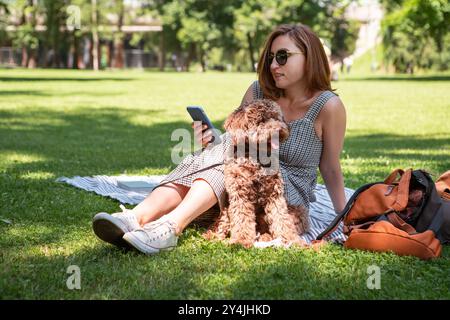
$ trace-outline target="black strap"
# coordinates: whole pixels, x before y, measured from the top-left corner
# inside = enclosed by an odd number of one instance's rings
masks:
[[[359,194],[372,186],[378,184],[383,183],[385,182],[374,182],[376,183],[372,183],[364,185],[357,189],[353,194],[346,204],[345,208],[339,213],[331,223],[322,233],[317,236],[316,240],[321,240],[325,237],[327,236],[335,230],[340,222],[350,210]]]
[[[443,221],[443,207],[445,207],[441,204],[429,227],[427,228],[431,230],[435,233],[436,237],[442,225]]]

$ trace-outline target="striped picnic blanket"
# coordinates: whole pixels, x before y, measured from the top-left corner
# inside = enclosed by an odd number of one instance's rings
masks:
[[[145,199],[151,191],[133,191],[120,188],[117,184],[118,180],[122,180],[127,179],[135,181],[144,181],[155,187],[166,175],[140,176],[113,176],[95,175],[97,176],[87,177],[76,176],[71,178],[65,177],[61,177],[56,180],[58,182],[64,182],[81,189],[94,192],[98,194],[118,200],[120,203],[133,205],[139,203]],[[309,243],[317,237],[331,222],[334,218],[335,214],[331,200],[325,186],[318,183],[315,189],[316,202],[310,203],[310,213],[311,230],[300,237]],[[347,239],[343,233],[341,224],[338,229],[331,234],[329,240],[333,242],[342,243]],[[260,242],[254,245],[258,247],[275,246],[281,244],[274,240],[273,242]],[[345,192],[347,200],[350,198],[354,190],[345,187]]]

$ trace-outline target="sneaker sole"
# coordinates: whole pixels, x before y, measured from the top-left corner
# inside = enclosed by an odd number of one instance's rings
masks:
[[[146,245],[136,237],[130,233],[126,233],[123,237],[123,240],[131,247],[143,253],[148,255],[158,253],[160,250],[150,247]]]
[[[123,239],[124,234],[127,232],[121,221],[106,213],[100,213],[95,215],[93,219],[93,230],[97,237],[104,241],[121,248],[126,249],[131,249],[129,244],[125,241]]]

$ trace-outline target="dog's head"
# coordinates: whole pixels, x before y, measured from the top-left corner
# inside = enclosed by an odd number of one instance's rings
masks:
[[[289,130],[287,125],[283,118],[281,110],[279,106],[276,102],[266,99],[261,100],[255,100],[249,103],[244,104],[234,111],[226,120],[224,124],[225,130],[230,133],[234,146],[240,143],[251,144],[258,144],[262,142],[267,142],[270,149],[278,149],[280,143],[286,140],[289,135]]]

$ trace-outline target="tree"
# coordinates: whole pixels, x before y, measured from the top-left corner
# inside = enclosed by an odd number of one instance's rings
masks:
[[[7,18],[10,13],[8,6],[6,2],[0,0],[0,45],[7,37],[6,27],[8,22]]]
[[[44,53],[44,67],[61,67],[64,62],[63,61],[62,55],[66,53],[68,48],[66,38],[64,35],[65,31],[62,30],[65,25],[66,18],[67,18],[65,9],[67,4],[62,1],[41,0],[42,7],[42,11],[45,15],[45,24],[46,28],[41,41],[43,45]]]
[[[244,2],[240,8],[235,11],[235,36],[243,45],[248,50],[248,54],[250,61],[250,66],[252,71],[256,71],[256,61],[259,50],[263,45],[263,41],[273,27],[274,21],[278,13],[277,8],[280,3],[275,0],[250,0]]]
[[[343,2],[335,6],[333,12],[333,18],[334,22],[330,29],[332,34],[330,44],[331,42],[331,50],[332,56],[337,57],[343,64],[343,59],[351,54],[355,51],[356,47],[356,42],[358,37],[360,26],[359,21],[351,20],[345,18],[345,12],[352,1],[346,1],[348,2]]]
[[[91,0],[91,6],[92,4],[91,13],[91,25],[93,44],[92,52],[93,58],[93,69],[98,71],[99,67],[99,46],[98,25],[98,15],[97,4],[97,0]]]
[[[124,24],[125,13],[125,9],[124,0],[115,0],[115,8],[114,12],[117,16],[117,30],[118,31],[114,32],[113,39],[114,46],[113,55],[113,59],[112,66],[116,68],[123,68],[124,64],[124,33],[122,32],[122,28]]]
[[[447,35],[450,28],[448,21],[450,21],[450,5],[448,0],[397,0],[393,3],[389,3],[384,0],[382,2],[385,7],[387,14],[382,22],[384,52],[384,56],[387,63],[392,63],[396,71],[403,72],[413,73],[415,67],[428,69],[434,66],[442,70],[448,69],[449,58],[446,54],[446,48],[449,44]]]
[[[22,59],[21,63],[22,67],[34,68],[37,62],[36,57],[37,50],[39,43],[38,35],[35,27],[36,25],[36,13],[39,11],[40,7],[38,7],[37,2],[32,0],[19,0],[11,4],[11,11],[15,12],[19,17],[20,23],[12,37],[14,47],[22,50]]]

